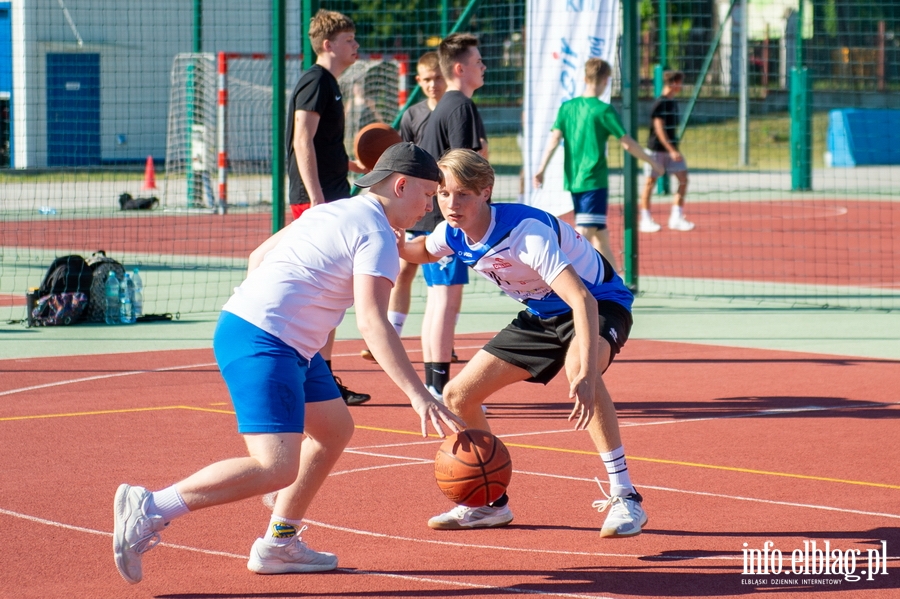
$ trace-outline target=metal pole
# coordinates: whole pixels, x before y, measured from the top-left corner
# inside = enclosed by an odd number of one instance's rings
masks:
[[[810,84],[808,71],[803,65],[802,45],[803,41],[803,0],[798,4],[795,64],[791,74],[790,106],[791,120],[791,162],[792,190],[797,191],[808,190],[812,189],[811,154],[812,156],[810,107],[811,99]]]
[[[302,66],[303,70],[310,68],[315,62],[315,57],[308,34],[308,29],[310,21],[319,8],[319,4],[318,0],[302,0],[301,9],[301,19],[302,49]]]
[[[202,174],[199,182],[195,179],[193,154],[195,121],[195,117],[198,107],[202,103],[196,83],[196,68],[202,61],[200,54],[202,50],[202,0],[193,0],[192,53],[195,55],[187,67],[186,94],[187,145],[186,176],[187,206],[191,207],[200,204],[198,198],[202,198]]]
[[[272,88],[273,92],[272,121],[272,232],[276,233],[285,226],[285,160],[286,152],[284,144],[285,136],[285,64],[286,38],[284,25],[286,9],[286,0],[273,0],[272,7]],[[304,62],[306,59],[306,53],[304,49]]]
[[[749,0],[742,0],[740,15],[740,69],[739,92],[739,166],[749,166],[749,86]]]
[[[623,2],[622,62],[621,73],[621,84],[623,108],[623,124],[626,132],[634,138],[637,133],[638,126],[639,58],[638,52],[639,18],[637,2]],[[624,251],[623,262],[625,270],[625,283],[634,292],[638,292],[638,262],[637,195],[637,168],[636,159],[625,152],[623,173],[624,181]]]

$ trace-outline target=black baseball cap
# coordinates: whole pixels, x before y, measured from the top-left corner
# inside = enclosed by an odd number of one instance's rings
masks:
[[[355,185],[361,188],[367,188],[380,182],[395,172],[417,178],[438,182],[443,181],[443,175],[437,164],[436,160],[426,151],[410,142],[402,142],[393,145],[386,149],[376,163],[372,171],[356,180]]]

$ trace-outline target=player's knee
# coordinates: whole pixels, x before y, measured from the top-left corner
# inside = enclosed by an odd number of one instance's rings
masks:
[[[464,396],[452,380],[443,388],[443,401],[446,407],[459,416],[465,405]]]

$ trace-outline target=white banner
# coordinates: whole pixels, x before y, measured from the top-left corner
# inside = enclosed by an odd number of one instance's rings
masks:
[[[565,101],[580,95],[584,90],[584,64],[588,58],[598,57],[615,66],[619,4],[618,0],[528,0],[526,19],[526,71],[523,125],[524,148],[525,202],[557,215],[573,210],[570,194],[563,189],[563,146],[558,148],[545,174],[544,184],[540,190],[532,187],[533,174],[538,167],[559,107]],[[603,95],[604,102],[610,100],[611,84]]]

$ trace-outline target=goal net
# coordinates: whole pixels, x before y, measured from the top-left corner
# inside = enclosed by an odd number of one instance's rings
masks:
[[[172,67],[163,198],[165,208],[224,212],[228,206],[253,206],[271,203],[272,141],[272,104],[271,57],[263,55],[186,53],[177,55]],[[345,109],[345,142],[348,154],[353,159],[352,140],[359,129],[372,122],[391,123],[398,113],[400,102],[405,101],[405,62],[397,59],[368,58],[359,60],[339,77]],[[285,69],[285,93],[288,100],[301,74],[300,57],[287,57]]]

